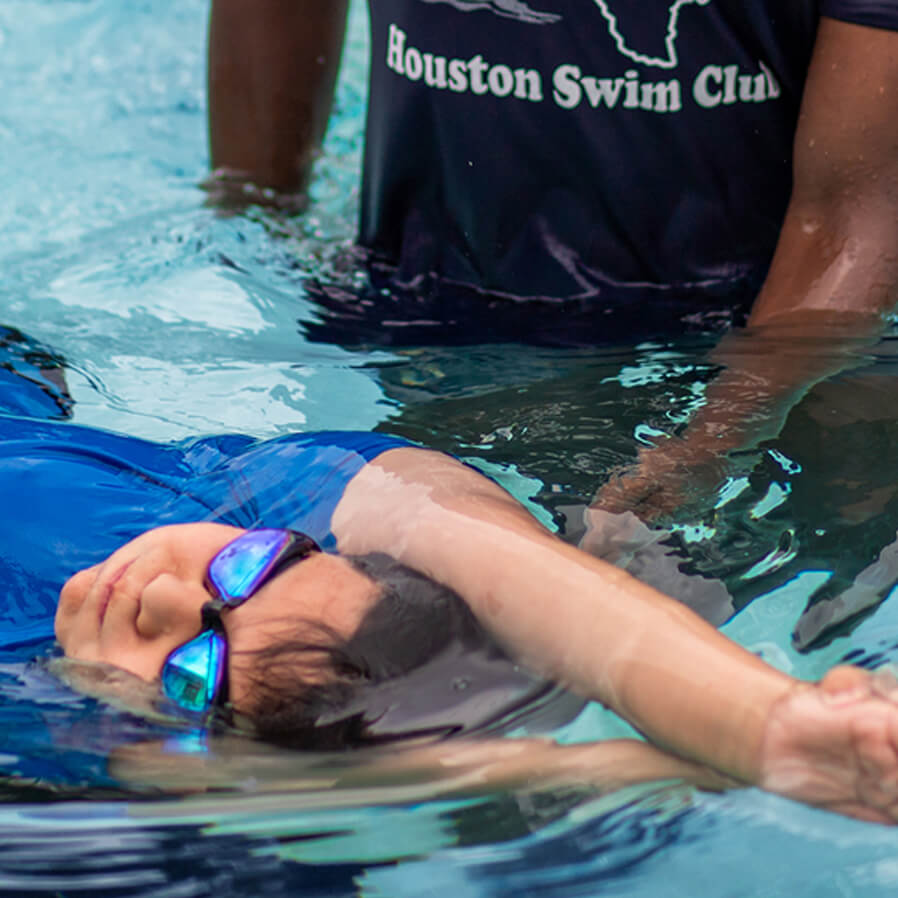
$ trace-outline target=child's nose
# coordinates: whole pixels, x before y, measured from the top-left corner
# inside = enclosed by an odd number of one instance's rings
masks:
[[[139,634],[144,638],[167,638],[175,642],[189,640],[201,631],[201,606],[212,597],[199,583],[186,582],[171,573],[162,573],[145,587],[141,596],[140,609],[136,623]]]

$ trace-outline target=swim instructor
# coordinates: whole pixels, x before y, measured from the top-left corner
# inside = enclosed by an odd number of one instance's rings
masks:
[[[648,315],[654,302],[712,309],[743,301],[767,279],[752,315],[755,324],[805,310],[841,308],[866,314],[894,300],[898,129],[893,114],[898,79],[898,4],[865,0],[736,3],[731,0],[662,0],[632,10],[612,0],[531,0],[515,3],[456,0],[379,0],[371,5],[371,79],[359,243],[394,269],[397,284],[433,280],[490,295],[577,301],[602,310],[635,305]],[[237,0],[215,0],[212,6],[209,79],[212,165],[234,176],[288,195],[303,190],[328,119],[346,12],[346,0],[263,0],[250,6]]]
[[[898,295],[898,9],[894,0],[753,0],[668,0],[635,6],[613,0],[378,0],[370,5],[372,47],[359,240],[382,287],[366,306],[378,320],[415,317],[401,332],[429,343],[445,338],[447,321],[468,320],[458,308],[496,311],[517,339],[585,342],[634,333],[670,333],[748,319],[748,330],[723,338],[713,358],[724,368],[684,438],[664,445],[667,462],[644,452],[641,475],[619,484],[619,507],[641,501],[659,478],[775,432],[783,415],[811,384],[852,363],[842,351],[878,334]],[[304,192],[327,124],[344,33],[347,0],[213,0],[209,46],[210,149],[217,189],[265,202],[264,187],[272,201]],[[477,328],[475,314],[455,339],[490,340],[502,329]],[[414,329],[432,321],[428,336]]]

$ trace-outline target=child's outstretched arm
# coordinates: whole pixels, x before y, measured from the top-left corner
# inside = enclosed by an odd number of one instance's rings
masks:
[[[772,668],[709,626],[685,607],[613,567],[558,540],[497,485],[449,457],[419,449],[394,449],[378,457],[353,478],[331,522],[342,552],[386,551],[456,590],[497,637],[527,665],[618,712],[659,745],[742,780],[800,800],[867,819],[889,822],[898,816],[898,704],[882,681],[856,670],[839,668],[818,684],[802,683]]]

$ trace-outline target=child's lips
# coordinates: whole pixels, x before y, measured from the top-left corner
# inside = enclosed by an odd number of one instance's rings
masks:
[[[99,622],[101,628],[105,620],[106,614],[112,598],[115,586],[130,567],[134,559],[131,559],[122,565],[112,576],[105,586],[105,594],[99,608]]]

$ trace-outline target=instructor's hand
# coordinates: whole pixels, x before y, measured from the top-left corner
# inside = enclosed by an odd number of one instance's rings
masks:
[[[689,439],[671,437],[654,447],[642,450],[635,465],[614,475],[599,490],[592,503],[593,507],[615,513],[632,511],[644,522],[650,523],[665,519],[694,498],[713,495],[727,475],[727,460],[722,446],[720,452],[709,449],[704,441],[694,435]]]

